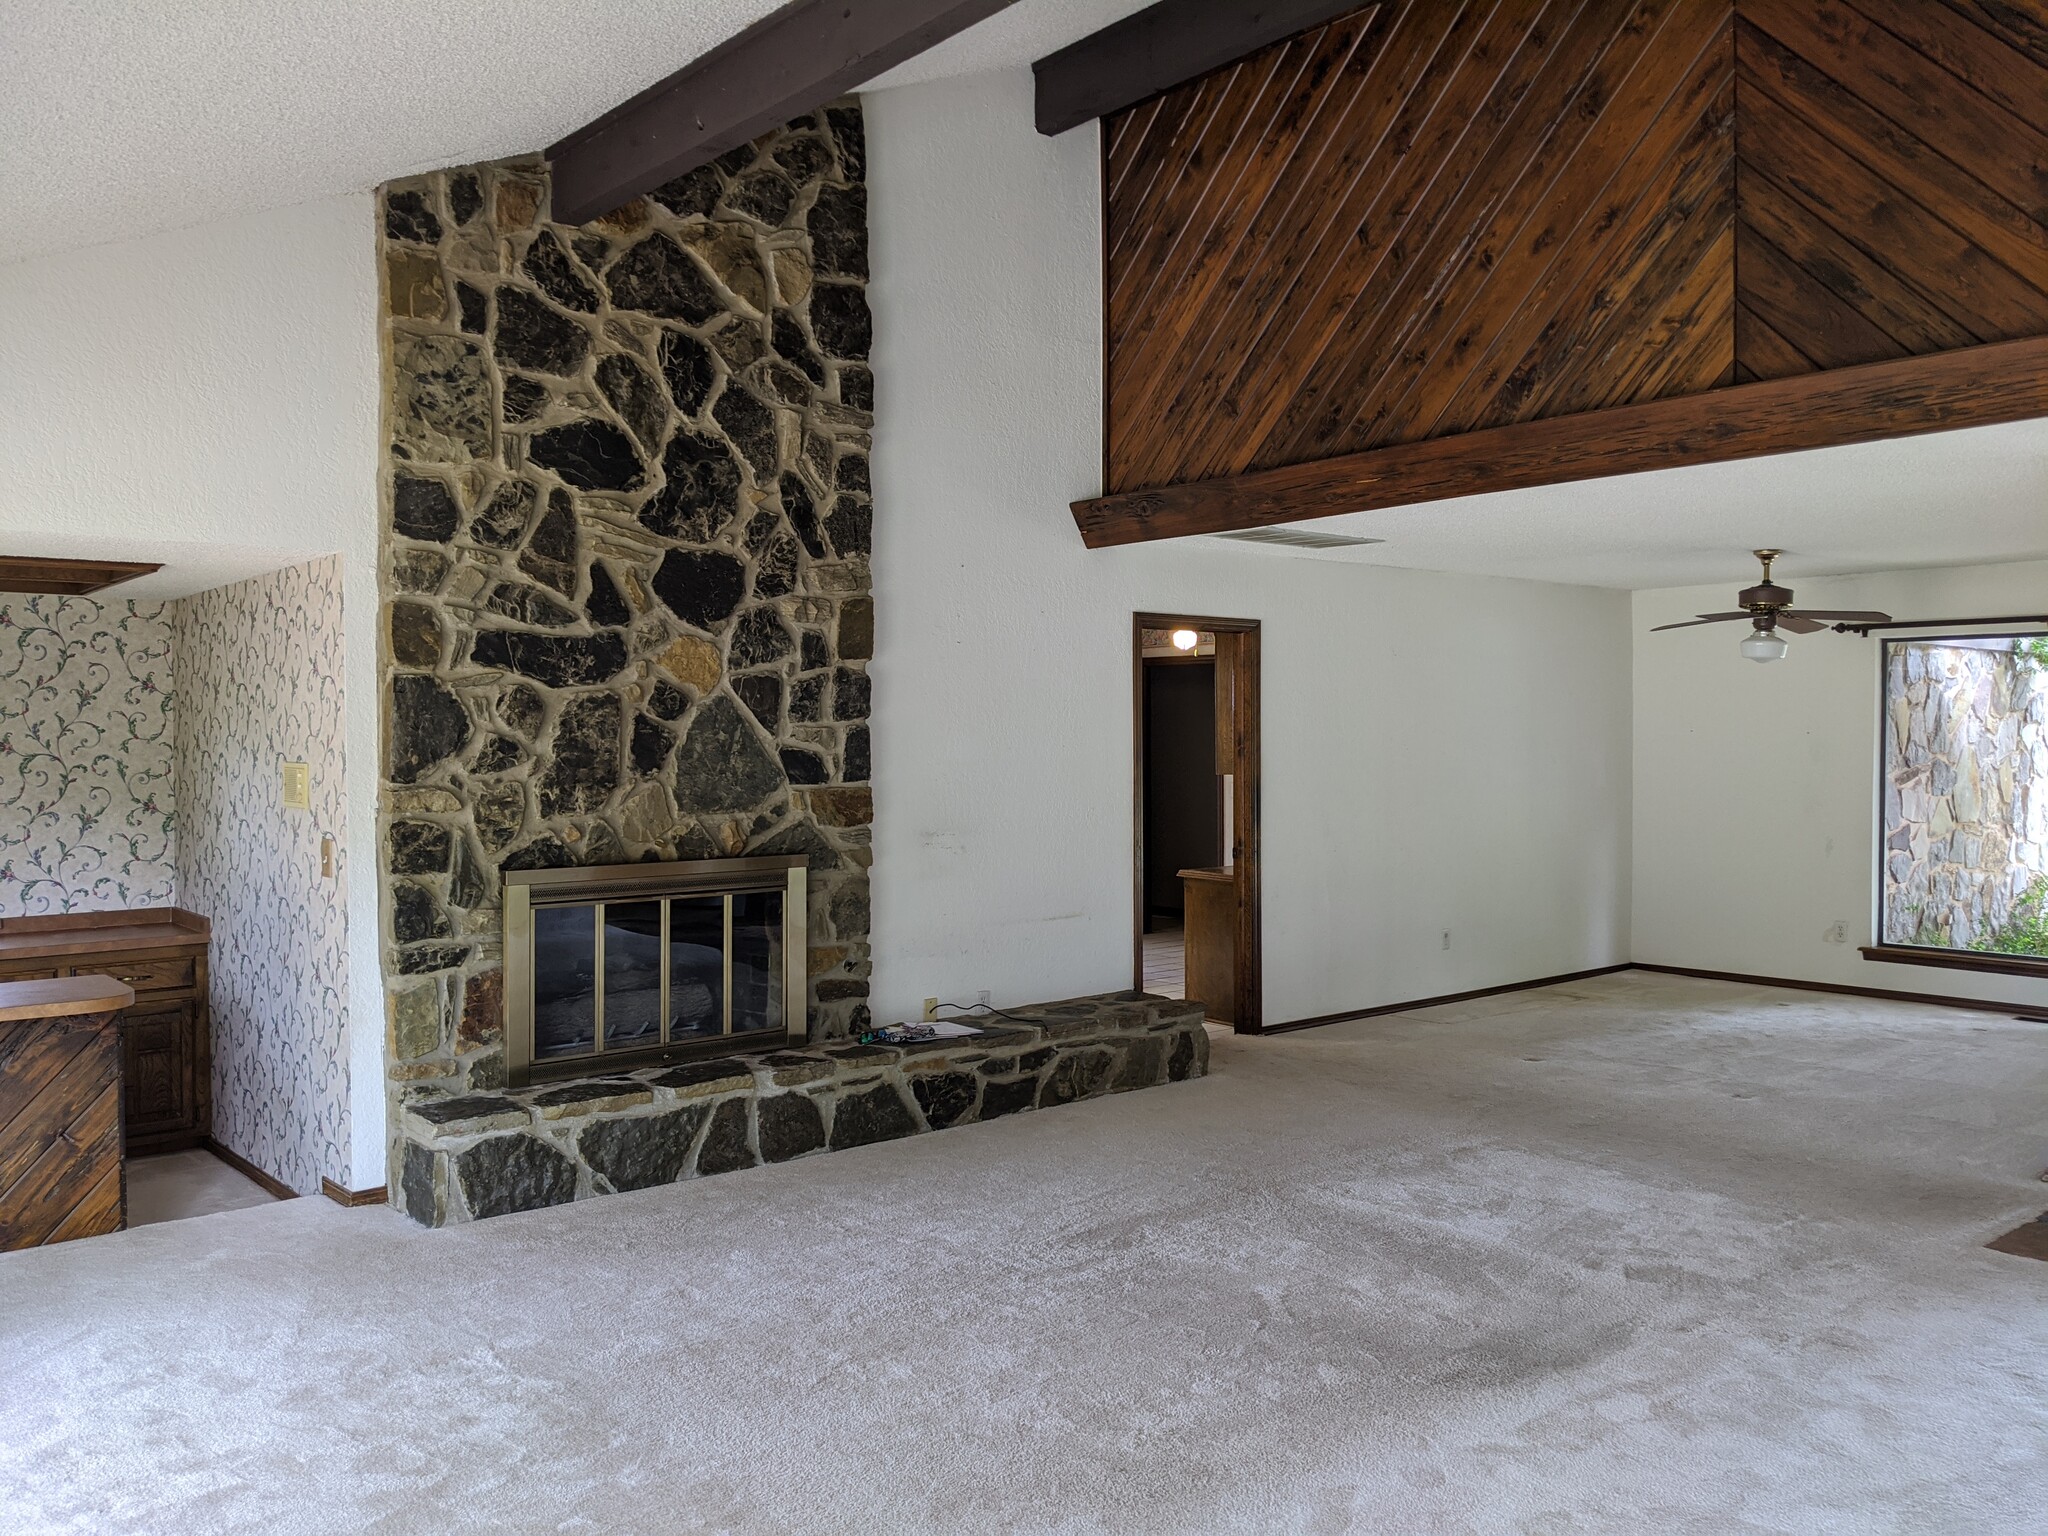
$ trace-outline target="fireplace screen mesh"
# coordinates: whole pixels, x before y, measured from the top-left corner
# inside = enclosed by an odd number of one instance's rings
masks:
[[[507,874],[506,902],[508,1067],[515,1082],[752,1044],[804,1038],[804,864],[778,858]]]

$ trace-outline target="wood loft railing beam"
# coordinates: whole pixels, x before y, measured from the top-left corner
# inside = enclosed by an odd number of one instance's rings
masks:
[[[1461,496],[1863,442],[2048,416],[2048,337],[2035,337],[1750,384],[1381,448],[1261,471],[1108,495],[1071,504],[1085,544],[1098,547],[1245,529]]]

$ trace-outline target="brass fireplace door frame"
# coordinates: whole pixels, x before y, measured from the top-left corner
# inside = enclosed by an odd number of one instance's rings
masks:
[[[505,1050],[508,1083],[520,1087],[535,1079],[592,1075],[696,1055],[721,1054],[735,1047],[731,1027],[731,896],[776,889],[783,893],[783,999],[786,1039],[795,1044],[809,1040],[807,858],[806,854],[648,864],[508,871],[504,875]],[[706,1039],[607,1053],[602,1050],[603,928],[601,915],[596,915],[597,1051],[538,1063],[533,1061],[534,907],[590,906],[599,914],[604,904],[663,900],[663,938],[668,935],[667,897],[725,896],[725,1033]],[[663,942],[662,1013],[666,1020],[671,959]],[[749,1042],[777,1039],[771,1030],[747,1034]]]

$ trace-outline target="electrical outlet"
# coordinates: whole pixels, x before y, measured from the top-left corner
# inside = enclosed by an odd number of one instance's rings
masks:
[[[976,1001],[978,1005],[985,1007],[991,1006],[991,992],[987,989],[980,989],[976,995]]]
[[[1451,932],[1448,930],[1443,930],[1441,937],[1441,948],[1445,951],[1449,951],[1451,947]]]
[[[924,1000],[922,1018],[926,1022],[935,1022],[937,1018],[937,1012],[939,1004],[939,999],[935,997],[930,997]]]
[[[1840,945],[1847,942],[1846,922],[1839,920],[1826,930],[1823,941],[1833,944]]]

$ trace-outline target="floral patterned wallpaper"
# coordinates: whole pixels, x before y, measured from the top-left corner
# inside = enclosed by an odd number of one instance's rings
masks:
[[[175,606],[173,641],[178,708],[176,747],[180,826],[176,853],[178,904],[212,919],[213,1133],[218,1141],[304,1194],[317,1193],[323,1175],[347,1186],[349,1139],[343,741],[341,566],[328,558],[181,600]],[[309,764],[310,810],[283,809],[280,779],[285,761]],[[320,875],[321,834],[334,837],[335,876]]]
[[[174,886],[173,710],[170,618],[167,604],[0,595],[0,917],[170,904]]]

